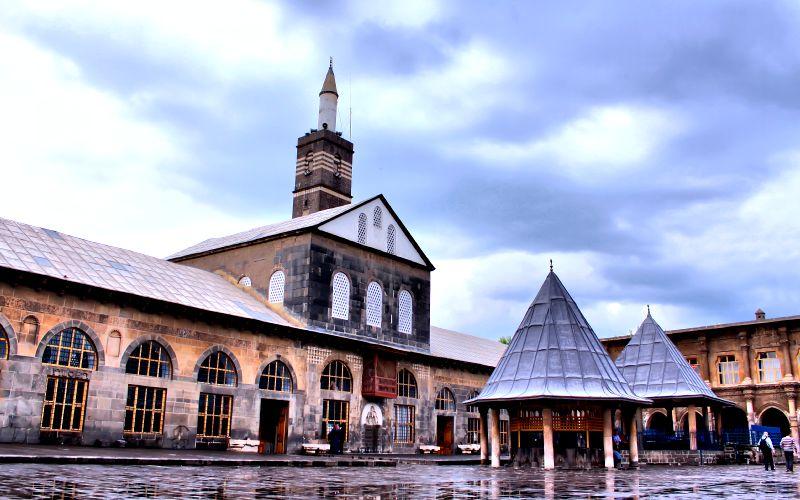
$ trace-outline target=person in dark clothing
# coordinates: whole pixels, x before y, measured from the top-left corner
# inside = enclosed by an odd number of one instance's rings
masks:
[[[758,447],[762,454],[765,470],[775,470],[773,456],[774,447],[770,437],[768,433],[764,432],[758,444]]]
[[[328,437],[331,448],[331,454],[341,454],[343,450],[343,446],[344,432],[340,427],[337,422],[329,433]]]

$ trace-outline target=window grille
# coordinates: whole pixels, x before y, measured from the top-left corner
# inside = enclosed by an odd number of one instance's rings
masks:
[[[227,439],[230,434],[230,430],[232,411],[232,396],[228,395],[205,393],[201,393],[199,399],[197,432],[196,437],[201,440],[212,440]]]
[[[398,372],[397,379],[397,391],[399,397],[418,398],[418,393],[417,383],[413,374],[408,369],[403,369]]]
[[[415,433],[415,406],[409,405],[400,405],[394,404],[394,420],[393,424],[394,430],[394,443],[408,445],[414,443]]]
[[[163,430],[163,424],[166,389],[133,385],[129,385],[128,390],[123,434],[160,434]]]
[[[237,386],[237,377],[235,365],[230,357],[222,351],[217,351],[205,358],[199,370],[198,377],[198,382],[219,385]]]
[[[86,369],[92,370],[96,368],[96,360],[97,356],[95,348],[88,336],[82,331],[76,328],[68,328],[53,336],[48,342],[43,354],[42,360],[43,364]]]
[[[134,349],[128,359],[126,366],[126,373],[130,374],[164,378],[171,378],[171,361],[166,349],[159,343],[153,340],[144,342]]]
[[[456,405],[455,398],[451,390],[447,388],[442,388],[437,394],[435,404],[435,409],[443,411],[456,411]]]
[[[467,429],[466,440],[467,444],[479,444],[480,442],[479,434],[480,428],[480,418],[468,418],[467,423]]]
[[[781,377],[781,369],[780,362],[775,351],[759,352],[757,360],[759,379],[761,382],[768,383],[774,383],[780,381]]]
[[[477,413],[479,410],[477,405],[470,405],[465,409],[469,412]],[[479,391],[472,391],[468,397],[467,399],[472,399],[478,396],[479,395]]]
[[[270,278],[268,293],[268,301],[271,303],[283,303],[285,295],[285,273],[280,270],[274,272]]]
[[[250,287],[252,286],[252,282],[250,277],[248,276],[244,276],[240,278],[239,283],[241,286]]]
[[[337,400],[323,400],[322,426],[323,438],[327,437],[331,430],[333,430],[334,424],[338,423],[345,433],[345,442],[347,441],[349,434],[348,415],[349,417],[349,402]]]
[[[41,429],[45,431],[66,431],[79,432],[83,429],[84,414],[88,382],[84,380],[62,377],[48,376],[42,412]]]
[[[387,252],[394,255],[396,251],[396,233],[394,225],[390,224],[387,230]]]
[[[287,392],[292,392],[293,388],[293,384],[290,372],[287,366],[281,361],[275,360],[267,365],[262,372],[259,382],[259,388],[272,391]]]
[[[376,282],[372,282],[368,285],[367,292],[367,305],[366,309],[367,319],[367,325],[380,328],[382,325],[383,291],[380,285]]]
[[[366,244],[367,219],[366,213],[361,212],[358,217],[358,243],[362,244]]]
[[[324,368],[321,378],[321,389],[346,392],[352,392],[352,378],[350,370],[343,361],[334,360]]]
[[[382,210],[380,206],[376,206],[374,209],[373,214],[373,222],[374,226],[378,228],[382,227]]]
[[[401,333],[410,334],[412,333],[413,319],[413,306],[411,293],[403,289],[399,294],[399,312],[398,331]]]
[[[724,355],[719,357],[718,365],[719,383],[722,385],[734,385],[739,383],[739,364],[734,355]]]
[[[332,310],[331,314],[333,318],[344,319],[349,319],[350,284],[349,279],[343,273],[339,272],[334,275],[332,285]]]

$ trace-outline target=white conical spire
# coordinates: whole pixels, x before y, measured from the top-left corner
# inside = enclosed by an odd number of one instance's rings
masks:
[[[332,57],[329,68],[319,95],[320,99],[318,122],[318,129],[327,129],[335,132],[336,126],[338,95],[335,79],[332,67]]]

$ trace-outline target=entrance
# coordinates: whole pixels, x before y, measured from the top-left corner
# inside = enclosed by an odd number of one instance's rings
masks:
[[[437,444],[440,448],[440,454],[449,455],[453,453],[454,434],[453,436],[454,428],[454,416],[443,416],[439,415],[437,418]]]
[[[260,452],[266,454],[286,454],[286,442],[288,426],[288,416],[289,402],[277,400],[261,399],[259,430]]]

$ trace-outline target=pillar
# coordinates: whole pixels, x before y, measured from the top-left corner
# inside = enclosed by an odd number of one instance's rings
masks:
[[[718,407],[715,413],[715,418],[716,430],[720,443],[724,444],[723,441],[723,423],[722,408]]]
[[[554,451],[553,428],[553,423],[552,410],[549,408],[544,408],[542,412],[543,422],[544,460],[544,470],[550,470],[554,469]]]
[[[608,469],[614,469],[613,443],[613,436],[612,431],[613,423],[612,418],[613,420],[612,410],[609,408],[605,408],[603,415],[604,419],[603,428],[604,456],[605,454],[605,467]]]
[[[636,410],[630,415],[629,440],[630,467],[638,467],[639,456],[638,437],[638,421],[637,412],[640,410]]]
[[[489,449],[487,419],[487,409],[483,407],[479,408],[480,416],[479,439],[481,450],[481,464],[487,464],[489,456]]]
[[[491,467],[500,467],[500,436],[499,413],[499,409],[493,408],[489,410],[489,427],[491,435]]]
[[[785,381],[790,381],[794,380],[794,372],[787,332],[787,328],[785,326],[778,329],[779,340],[781,345],[783,361],[782,366]]]
[[[753,400],[751,396],[746,399],[746,408],[748,423],[750,426],[755,425],[755,418]]]
[[[668,409],[672,424],[672,429],[674,433],[678,430],[677,423],[677,410],[674,408],[670,408]]]
[[[798,427],[795,396],[793,393],[790,393],[788,399],[789,415],[790,429],[792,438],[795,439],[796,443],[800,442],[800,433],[798,433]]]
[[[742,358],[740,364],[743,369],[744,378],[742,381],[743,384],[752,384],[751,371],[750,346],[747,331],[741,331],[738,335],[740,342],[740,357]]]
[[[689,405],[688,408],[687,419],[688,417],[689,443],[689,450],[697,450],[697,437],[696,414],[696,409],[695,405]]]

